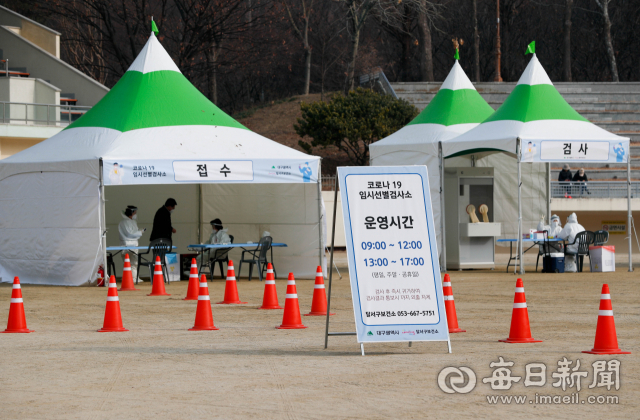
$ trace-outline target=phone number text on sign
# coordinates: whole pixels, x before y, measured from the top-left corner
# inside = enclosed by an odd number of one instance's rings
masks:
[[[431,259],[431,247],[436,245],[430,243],[423,189],[423,178],[418,174],[393,174],[363,175],[351,174],[346,177],[346,191],[349,198],[349,211],[351,215],[351,229],[361,315],[364,324],[369,326],[401,324],[437,324],[440,320],[434,280],[434,269]],[[386,194],[375,194],[382,189]],[[402,196],[400,207],[398,200]]]

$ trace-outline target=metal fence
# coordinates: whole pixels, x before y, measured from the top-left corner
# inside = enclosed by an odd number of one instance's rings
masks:
[[[28,103],[10,102],[0,102],[0,110],[2,117],[0,123],[5,124],[39,125],[50,126],[67,126],[85,114],[92,107],[71,105],[63,105]]]
[[[585,183],[575,182],[563,182],[553,181],[550,183],[551,191],[551,198],[627,198],[627,183],[623,181],[614,182],[594,181]],[[640,182],[634,180],[631,184],[631,198],[640,198]]]
[[[323,176],[321,177],[322,187],[322,191],[335,191],[336,186],[337,178],[336,176]]]

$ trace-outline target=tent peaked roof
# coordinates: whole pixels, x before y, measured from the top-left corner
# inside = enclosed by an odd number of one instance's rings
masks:
[[[199,125],[212,126],[220,126],[246,129],[244,126],[225,113],[203,95],[179,70],[169,55],[152,33],[146,44],[128,70],[105,97],[83,116],[64,130],[68,130],[81,127],[96,127],[113,129],[122,132],[144,128]]]
[[[565,120],[588,121],[569,105],[553,85],[544,69],[534,54],[515,88],[496,112],[483,122],[506,120],[512,120],[526,122],[540,120]]]
[[[166,70],[181,73],[177,66],[166,51],[159,42],[153,32],[152,32],[148,41],[127,71],[137,71],[144,74],[156,71]]]
[[[420,124],[438,124],[446,126],[461,124],[480,123],[493,113],[493,110],[478,93],[460,65],[456,60],[449,74],[443,83],[438,92],[428,105],[409,125]]]
[[[495,112],[479,125],[456,138],[443,144],[443,152],[446,157],[475,153],[503,151],[515,154],[517,138],[526,141],[540,141],[544,140],[561,141],[591,141],[628,142],[628,138],[619,137],[593,124],[583,117],[568,104],[552,84],[546,72],[534,54],[518,83],[502,105]]]

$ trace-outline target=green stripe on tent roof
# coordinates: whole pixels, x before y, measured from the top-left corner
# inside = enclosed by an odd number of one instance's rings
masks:
[[[136,129],[169,126],[192,125],[206,125],[231,127],[247,129],[212,103],[179,72],[162,70],[144,74],[136,71],[127,71],[108,94],[85,114],[65,129],[81,127],[104,127],[124,132]]]
[[[494,111],[486,102],[475,89],[461,89],[457,90],[443,89],[441,88],[425,109],[407,125],[418,124],[425,124],[429,123],[449,126],[457,124],[476,123],[480,123],[490,116]]]
[[[553,85],[543,84],[532,85],[524,84],[518,84],[497,111],[483,122],[507,120],[512,120],[524,122],[543,120],[566,120],[589,121],[583,117],[568,104]]]

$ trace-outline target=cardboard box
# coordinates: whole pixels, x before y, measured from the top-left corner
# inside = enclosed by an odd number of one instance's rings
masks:
[[[589,246],[590,260],[590,267],[592,272],[615,272],[615,246],[611,245],[607,245],[603,246]]]

